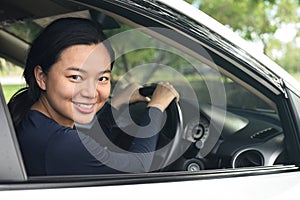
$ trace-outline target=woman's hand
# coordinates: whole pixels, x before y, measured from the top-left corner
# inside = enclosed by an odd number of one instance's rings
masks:
[[[172,85],[168,82],[161,82],[159,83],[158,83],[156,88],[153,94],[152,95],[151,101],[148,103],[148,107],[156,107],[163,111],[165,110],[174,98],[178,101],[179,101],[179,94]]]
[[[121,92],[114,96],[111,100],[111,105],[117,109],[118,109],[124,104],[128,104],[137,102],[142,101],[148,102],[148,107],[156,107],[163,111],[165,110],[174,98],[178,101],[179,101],[179,95],[178,93],[172,85],[168,82],[161,82],[157,84],[156,88],[153,93],[151,99],[148,97],[143,96],[139,93],[139,89],[143,87],[137,83],[133,83],[128,86]]]
[[[142,96],[139,92],[139,88],[143,87],[142,86],[136,83],[132,83],[123,90],[118,94],[114,96],[111,100],[111,105],[117,109],[119,109],[122,105],[128,103],[126,104],[134,103],[140,101],[144,101],[149,102],[151,98]]]

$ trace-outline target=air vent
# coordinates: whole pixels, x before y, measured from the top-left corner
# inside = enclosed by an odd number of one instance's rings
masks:
[[[278,134],[280,132],[276,129],[271,127],[269,128],[267,128],[258,132],[257,132],[251,136],[252,139],[256,138],[257,139],[265,139],[271,137],[272,137]]]
[[[232,165],[233,165],[233,168],[246,167],[263,166],[264,164],[264,160],[263,156],[259,151],[255,150],[248,150],[238,154],[234,157]]]

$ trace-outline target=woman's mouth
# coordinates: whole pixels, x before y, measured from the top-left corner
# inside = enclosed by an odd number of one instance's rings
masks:
[[[94,103],[92,104],[81,103],[73,102],[74,103],[74,107],[80,112],[86,114],[88,114],[94,112],[94,105],[95,105]]]

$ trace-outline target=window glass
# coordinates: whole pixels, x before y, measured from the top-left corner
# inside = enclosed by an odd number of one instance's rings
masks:
[[[4,94],[4,96],[7,103],[12,96],[12,95],[20,89],[25,86],[25,82],[22,76],[23,70],[22,68],[10,62],[5,59],[0,57],[0,80]]]
[[[36,38],[38,34],[42,29],[42,27],[32,21],[25,21],[23,22],[22,22],[11,24],[5,27],[5,30],[10,33],[27,42],[30,43]]]
[[[112,95],[123,89],[131,83],[136,82],[142,85],[147,85],[163,81],[169,81],[176,89],[180,95],[179,105],[182,113],[181,125],[180,130],[176,131],[174,118],[166,122],[168,128],[163,128],[158,142],[157,153],[154,162],[163,163],[166,171],[195,171],[207,169],[233,168],[280,164],[285,160],[284,153],[283,132],[274,102],[263,94],[254,92],[251,83],[245,83],[235,74],[225,74],[217,69],[227,67],[218,65],[204,49],[198,53],[192,52],[187,44],[180,44],[168,37],[173,34],[172,30],[157,28],[137,28],[116,20],[120,27],[104,30],[117,54],[112,74]],[[37,24],[29,22],[25,24],[18,24],[5,28],[30,43],[41,29]],[[24,82],[9,85],[1,81],[8,100],[12,94],[22,86],[24,86]],[[170,151],[168,145],[172,143],[177,133],[181,134],[178,141],[173,149],[177,149],[176,156],[166,162],[162,161],[167,157]],[[19,78],[21,69],[11,70],[10,63],[1,59],[2,74],[12,71],[17,71]],[[160,171],[160,165],[153,165],[153,171]]]
[[[138,29],[130,29],[126,24],[126,29],[121,25],[120,32],[114,30],[112,35],[109,30],[106,34],[111,35],[111,41],[116,52],[116,60],[113,72],[113,85],[117,86],[111,91],[121,89],[133,81],[142,84],[147,84],[162,81],[170,81],[180,94],[183,117],[183,138],[182,143],[190,142],[188,147],[178,146],[183,149],[180,153],[177,160],[172,164],[171,170],[191,170],[242,167],[272,165],[280,163],[285,159],[283,155],[283,133],[275,104],[262,93],[254,93],[251,84],[242,84],[237,75],[229,77],[217,70],[218,67],[222,68],[226,66],[216,66],[216,62],[209,57],[209,53],[203,50],[203,55],[192,56],[184,51],[189,48],[188,46],[177,48],[177,41],[169,41],[165,38],[173,33],[168,30],[153,30],[159,33],[164,33],[163,37],[152,34],[146,34],[150,31],[144,28]],[[272,145],[264,147],[263,142],[271,144]],[[270,156],[269,152],[274,152],[275,157]],[[218,140],[204,138],[214,137]]]
[[[106,31],[107,35],[111,37],[113,46],[117,53],[117,58],[114,66],[113,77],[114,83],[126,73],[126,81],[130,82],[138,80],[141,83],[145,83],[161,81],[170,81],[179,88],[183,87],[182,81],[176,74],[183,78],[186,83],[188,83],[195,93],[200,103],[212,103],[211,101],[219,102],[221,104],[225,104],[230,107],[234,107],[246,109],[275,111],[274,109],[263,100],[252,93],[239,84],[215,69],[212,65],[216,65],[212,59],[210,64],[206,64],[202,61],[191,56],[159,40],[144,33],[147,29],[134,29],[130,30],[130,27],[119,22],[121,25],[120,29],[111,31],[111,30]],[[136,68],[143,68],[143,72],[139,73],[131,71]],[[183,94],[185,89],[180,89]],[[212,99],[214,95],[217,99]],[[173,71],[172,74],[169,70]]]

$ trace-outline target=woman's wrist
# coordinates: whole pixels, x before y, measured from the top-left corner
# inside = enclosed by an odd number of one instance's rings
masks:
[[[153,107],[157,108],[162,112],[164,112],[165,109],[163,105],[156,103],[150,103],[152,102],[148,103],[147,107]]]

